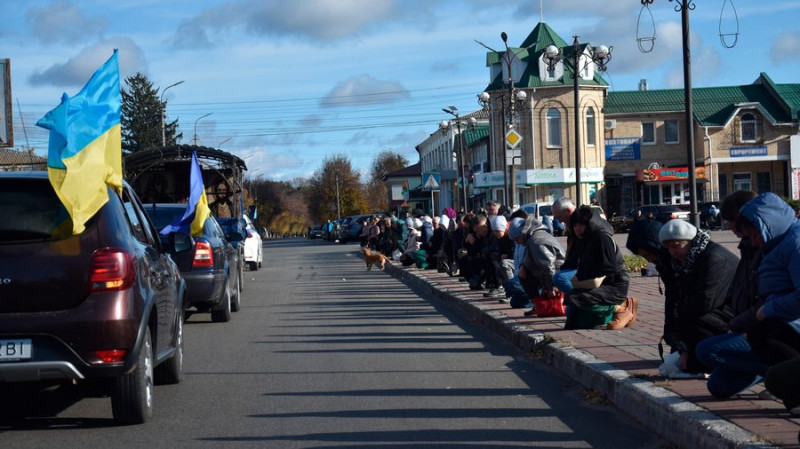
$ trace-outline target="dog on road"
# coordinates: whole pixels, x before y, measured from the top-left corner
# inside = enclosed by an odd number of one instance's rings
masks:
[[[368,247],[364,247],[362,250],[367,268],[368,271],[370,271],[373,265],[378,266],[382,271],[385,267],[385,264],[388,258],[382,254],[378,253],[372,253]]]

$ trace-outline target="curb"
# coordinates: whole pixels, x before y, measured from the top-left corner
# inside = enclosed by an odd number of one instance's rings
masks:
[[[594,389],[603,395],[619,410],[654,432],[666,441],[681,448],[763,449],[776,447],[753,433],[728,421],[672,392],[649,381],[631,376],[628,372],[620,369],[580,349],[563,345],[541,332],[532,329],[496,310],[490,309],[478,302],[465,300],[449,292],[447,288],[433,285],[414,273],[415,269],[407,269],[390,262],[385,269],[388,274],[402,281],[416,290],[439,300],[464,314],[468,320],[479,323],[497,333],[525,352],[540,354],[539,361],[547,363],[587,388]]]

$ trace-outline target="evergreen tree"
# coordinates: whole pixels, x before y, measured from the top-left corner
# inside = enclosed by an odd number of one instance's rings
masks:
[[[142,74],[138,73],[125,79],[128,89],[122,89],[121,120],[122,146],[124,155],[140,151],[162,146],[162,111],[166,111],[166,101],[162,104],[158,96],[158,90],[153,87],[153,83]],[[178,119],[164,122],[165,137],[167,146],[174,144],[182,137],[182,133],[177,133]]]

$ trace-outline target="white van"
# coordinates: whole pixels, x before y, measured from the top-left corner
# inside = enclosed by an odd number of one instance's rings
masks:
[[[530,203],[524,204],[519,207],[529,215],[533,215],[536,219],[541,221],[544,216],[549,216],[552,222],[553,215],[552,208],[552,203]]]

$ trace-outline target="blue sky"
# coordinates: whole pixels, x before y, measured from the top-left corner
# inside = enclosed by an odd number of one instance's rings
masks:
[[[657,0],[644,12],[639,0],[555,0],[529,1],[461,0],[125,0],[37,1],[1,0],[4,21],[0,31],[0,58],[11,59],[15,148],[33,147],[38,155],[46,155],[47,133],[33,126],[37,119],[58,103],[62,92],[74,95],[115,48],[119,48],[122,78],[142,71],[159,89],[184,80],[166,92],[168,119],[178,119],[185,143],[191,143],[196,127],[198,144],[225,149],[245,158],[253,176],[279,180],[310,176],[327,156],[347,154],[356,169],[367,172],[375,154],[386,149],[402,154],[413,163],[419,159],[415,147],[437,129],[437,123],[448,118],[440,109],[455,104],[463,114],[479,107],[475,96],[489,84],[489,69],[485,66],[486,50],[474,41],[502,50],[501,32],[507,32],[510,46],[518,46],[542,18],[569,43],[576,33],[582,42],[614,46],[606,77],[613,91],[634,90],[644,77],[652,89],[682,88],[681,23],[673,1]],[[694,87],[750,84],[764,71],[777,83],[800,83],[800,0],[695,0],[691,15]],[[636,44],[638,21],[642,37],[657,32],[652,53],[641,53]],[[720,40],[720,15],[724,34],[739,32],[735,48],[727,49]]]

